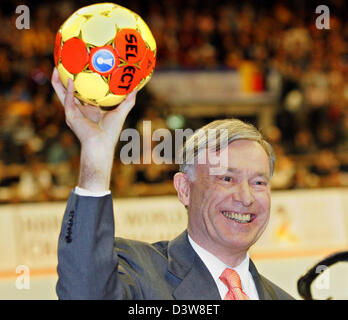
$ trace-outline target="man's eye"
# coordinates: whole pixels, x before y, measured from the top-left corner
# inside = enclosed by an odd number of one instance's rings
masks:
[[[256,181],[256,185],[265,185],[268,184],[264,181]]]
[[[233,178],[226,176],[222,178],[223,181],[230,182],[233,180],[231,179]]]

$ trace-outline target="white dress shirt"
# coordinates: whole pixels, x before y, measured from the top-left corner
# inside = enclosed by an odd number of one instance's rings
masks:
[[[237,266],[233,268],[227,265],[212,254],[194,242],[190,236],[188,236],[190,243],[195,251],[204,263],[211,274],[216,284],[222,300],[225,296],[228,290],[227,286],[219,279],[223,271],[227,268],[233,269],[239,274],[241,281],[243,291],[246,293],[251,300],[259,300],[259,298],[255,284],[252,276],[249,270],[249,262],[250,258],[248,253],[243,261]]]
[[[109,190],[102,191],[100,192],[90,191],[86,189],[76,186],[74,192],[79,195],[81,196],[85,196],[100,197],[104,196],[111,193],[111,191]]]
[[[189,241],[191,245],[195,251],[201,259],[211,274],[216,284],[222,300],[224,298],[228,290],[228,289],[224,283],[219,279],[222,273],[226,268],[230,268],[234,270],[239,274],[241,281],[243,291],[247,294],[250,299],[255,300],[259,300],[259,298],[253,278],[249,270],[249,262],[250,258],[248,253],[243,261],[239,265],[234,268],[232,268],[227,265],[212,254],[194,242],[190,236],[188,236]],[[101,197],[111,193],[110,190],[99,192],[93,192],[76,186],[74,192],[79,195],[84,196],[88,196]]]

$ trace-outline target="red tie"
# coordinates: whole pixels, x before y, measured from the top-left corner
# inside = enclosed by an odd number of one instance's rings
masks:
[[[223,272],[219,278],[227,287],[228,291],[224,299],[225,300],[250,300],[248,296],[246,295],[242,289],[241,285],[241,281],[239,276],[237,272],[231,269],[227,268],[223,271]]]

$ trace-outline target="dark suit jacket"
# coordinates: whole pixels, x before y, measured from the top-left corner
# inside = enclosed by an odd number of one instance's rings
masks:
[[[57,294],[60,299],[151,299],[219,300],[220,296],[215,283],[209,271],[189,243],[186,231],[171,241],[163,241],[151,244],[138,241],[114,238],[114,220],[112,196],[96,197],[81,197],[72,192],[69,198],[62,224],[58,247],[58,273]],[[259,274],[251,260],[250,271],[255,282],[260,299],[293,299],[287,293]]]

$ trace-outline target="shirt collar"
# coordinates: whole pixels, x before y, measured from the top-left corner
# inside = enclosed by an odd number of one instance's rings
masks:
[[[227,268],[233,269],[239,274],[243,288],[248,282],[249,268],[249,259],[250,261],[249,253],[247,253],[245,259],[237,266],[233,268],[227,265],[211,253],[197,244],[188,234],[189,241],[193,248],[207,267],[213,277],[215,281],[218,281],[223,271]]]

